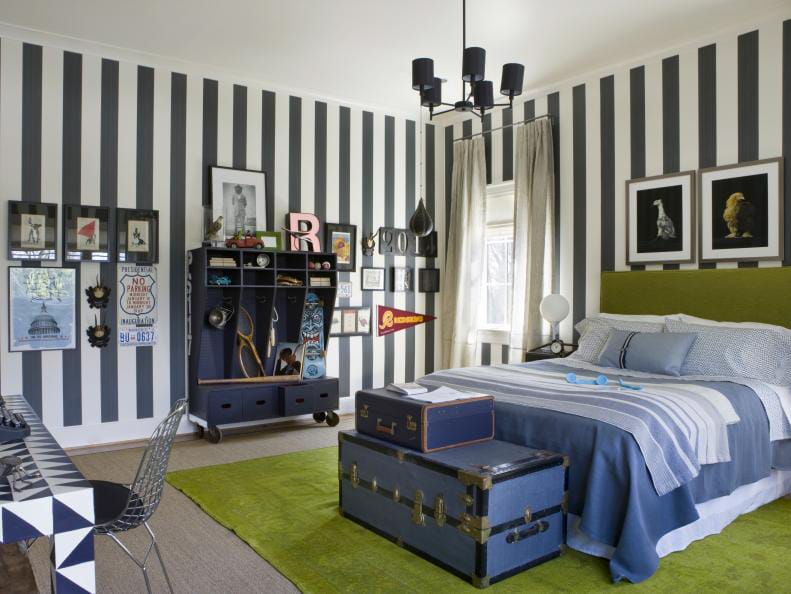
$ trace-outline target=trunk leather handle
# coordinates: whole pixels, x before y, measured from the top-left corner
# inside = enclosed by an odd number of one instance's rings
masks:
[[[540,520],[526,529],[521,531],[515,528],[506,538],[506,541],[509,545],[539,534],[547,530],[548,526],[546,522]]]
[[[378,417],[376,425],[376,431],[388,434],[388,435],[393,436],[395,435],[396,426],[396,422],[393,422],[388,426],[382,424],[382,419]]]

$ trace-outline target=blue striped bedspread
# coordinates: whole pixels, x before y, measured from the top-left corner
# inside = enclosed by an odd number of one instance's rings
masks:
[[[567,383],[565,371],[554,366],[535,363],[527,365],[499,365],[438,371],[421,379],[419,383],[432,387],[444,385],[465,391],[491,394],[499,401],[575,415],[610,424],[631,434],[642,453],[655,490],[661,496],[687,483],[699,474],[701,465],[731,461],[727,427],[740,419],[727,397],[715,389],[688,381],[666,382],[639,381],[644,388],[639,391],[620,388],[615,381],[605,386],[577,385]],[[592,371],[588,377],[596,377]]]

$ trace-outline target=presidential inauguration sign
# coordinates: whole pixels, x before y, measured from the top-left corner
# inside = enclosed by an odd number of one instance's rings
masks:
[[[120,264],[118,268],[119,287],[118,338],[120,346],[150,346],[156,344],[157,299],[156,280],[157,273],[155,266],[141,266],[130,264]]]
[[[434,316],[407,311],[387,306],[379,305],[377,322],[378,336],[383,336],[437,319]]]

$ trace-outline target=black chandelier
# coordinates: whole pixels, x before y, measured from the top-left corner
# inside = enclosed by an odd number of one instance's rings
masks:
[[[430,120],[435,115],[439,115],[453,111],[474,113],[482,118],[486,111],[496,107],[512,107],[514,98],[522,93],[524,74],[524,65],[516,63],[503,64],[500,89],[501,94],[508,97],[508,103],[494,103],[493,82],[485,79],[485,62],[486,50],[480,47],[466,47],[466,0],[462,0],[463,8],[463,51],[462,74],[462,99],[454,103],[446,103],[442,101],[442,79],[434,76],[434,61],[430,58],[417,58],[412,61],[412,88],[420,93],[421,106],[429,108]],[[434,108],[447,105],[450,109],[435,113]],[[469,93],[467,88],[469,83]]]

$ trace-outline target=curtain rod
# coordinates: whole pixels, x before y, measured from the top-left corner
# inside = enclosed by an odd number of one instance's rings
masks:
[[[464,136],[454,139],[453,142],[472,138],[478,136],[492,133],[496,131],[531,122],[546,118],[551,120],[556,117],[552,114],[545,114],[547,115],[538,116],[498,127]]]

